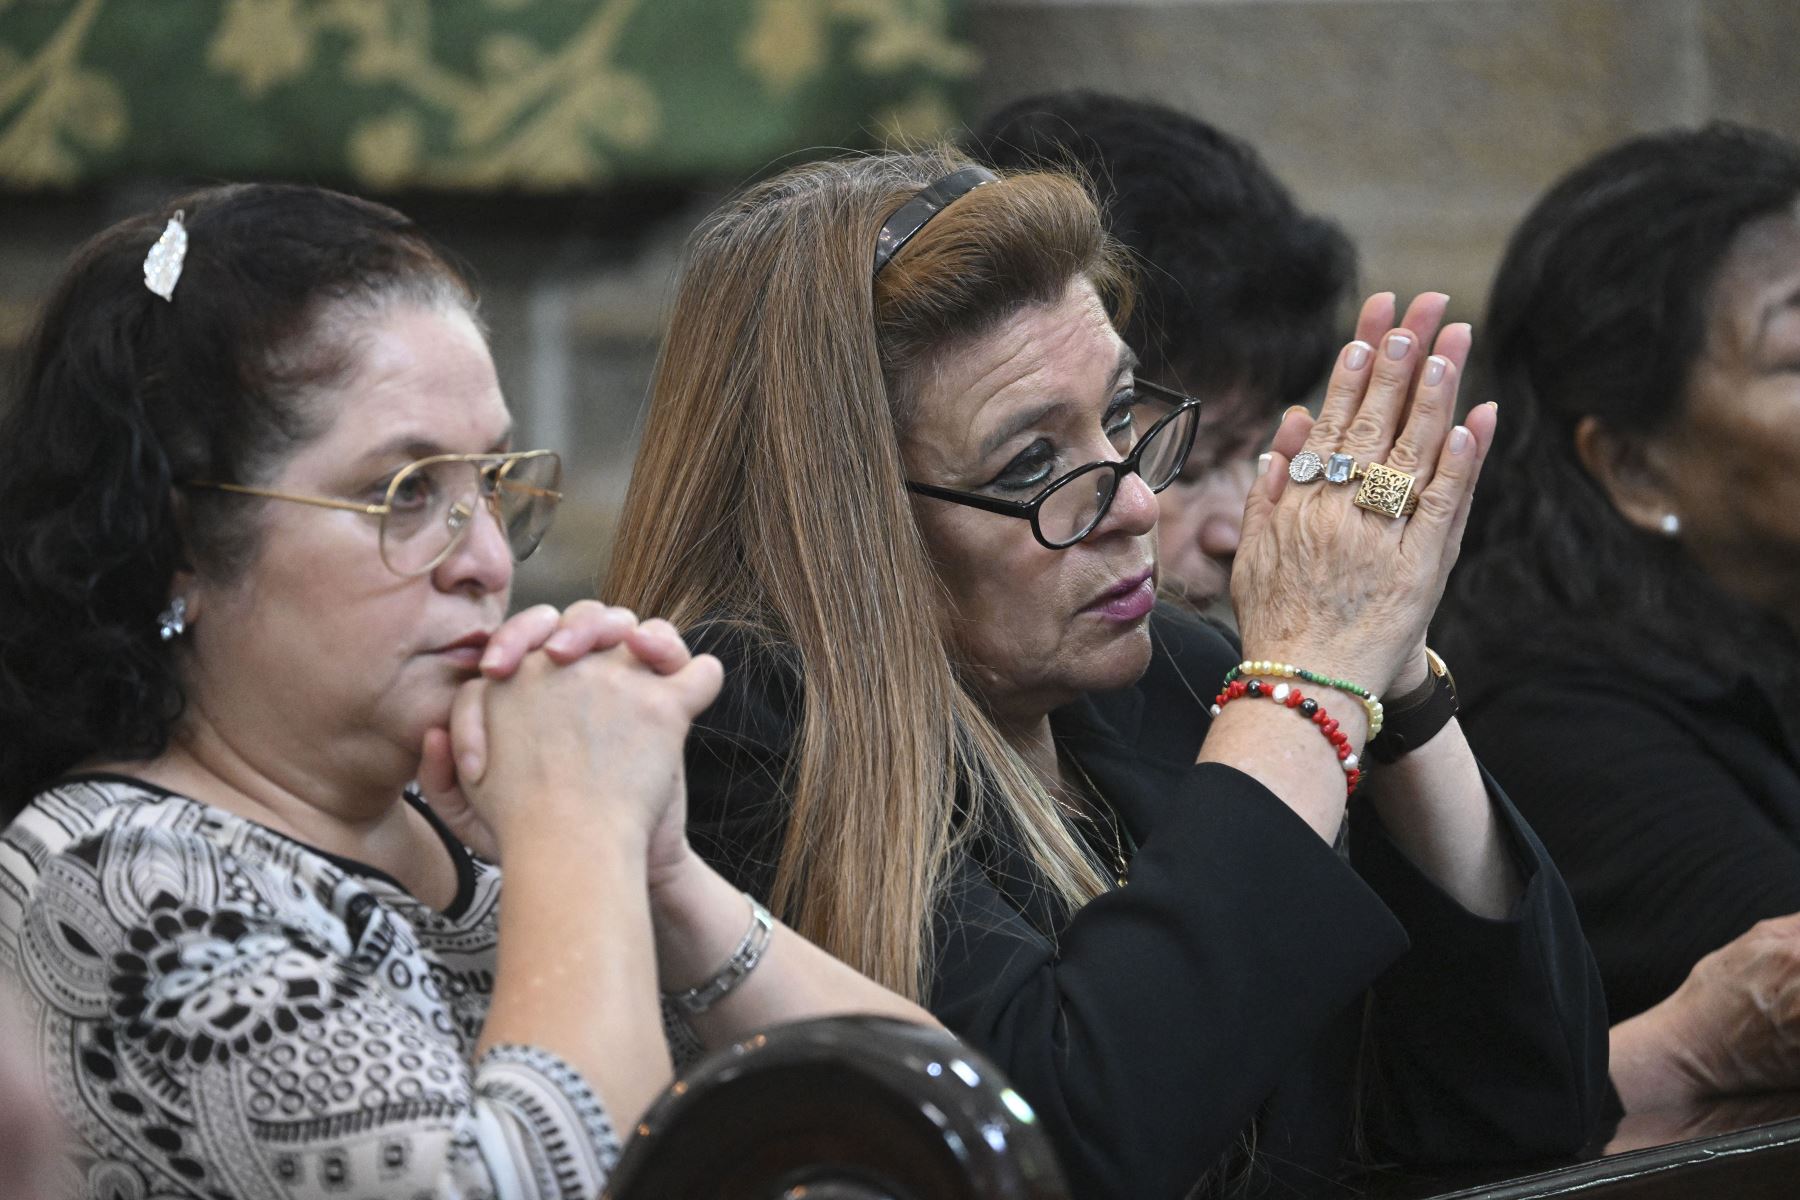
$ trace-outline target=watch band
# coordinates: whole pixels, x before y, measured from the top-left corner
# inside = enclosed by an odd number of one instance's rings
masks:
[[[1447,666],[1436,653],[1427,648],[1428,672],[1426,682],[1402,696],[1384,701],[1385,717],[1382,732],[1365,746],[1365,756],[1383,764],[1392,763],[1405,754],[1425,744],[1457,715],[1459,707],[1454,681]]]

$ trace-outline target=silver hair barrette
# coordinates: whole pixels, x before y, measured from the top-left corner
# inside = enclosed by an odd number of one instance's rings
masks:
[[[184,211],[178,210],[168,222],[163,232],[147,254],[144,263],[144,281],[149,290],[168,301],[172,301],[172,295],[181,274],[188,245],[188,236],[184,226]]]

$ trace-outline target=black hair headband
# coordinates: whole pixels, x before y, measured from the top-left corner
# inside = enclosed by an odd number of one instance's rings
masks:
[[[883,225],[877,236],[873,272],[877,276],[900,249],[936,215],[953,202],[975,188],[998,179],[994,172],[979,166],[969,166],[948,174],[928,185],[894,212]]]

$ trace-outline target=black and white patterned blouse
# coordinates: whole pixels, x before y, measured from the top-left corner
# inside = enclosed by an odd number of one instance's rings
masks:
[[[495,971],[500,872],[470,856],[434,821],[458,863],[459,893],[446,911],[432,910],[374,869],[327,855],[228,813],[131,779],[90,774],[43,792],[0,836],[0,970],[21,982],[54,1099],[78,1138],[83,1191],[92,1198],[372,1198],[564,1198],[592,1200],[618,1155],[618,1140],[595,1093],[572,1067],[539,1048],[498,1046],[470,1062],[489,1006]]]

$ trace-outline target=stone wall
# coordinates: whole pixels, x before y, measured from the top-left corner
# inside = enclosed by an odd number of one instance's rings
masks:
[[[1722,117],[1753,123],[1800,138],[1800,77],[1793,60],[1800,37],[1800,3],[1792,0],[1149,0],[1135,3],[1058,0],[974,0],[972,35],[988,59],[974,96],[974,112],[1050,87],[1087,86],[1163,101],[1251,140],[1310,208],[1338,217],[1361,247],[1365,287],[1450,291],[1456,318],[1476,319],[1505,235],[1550,181],[1597,151],[1633,134]]]

